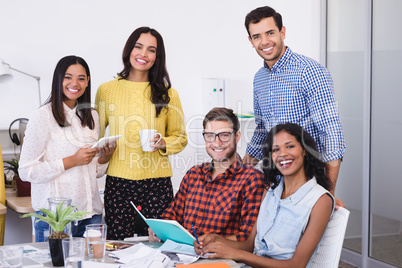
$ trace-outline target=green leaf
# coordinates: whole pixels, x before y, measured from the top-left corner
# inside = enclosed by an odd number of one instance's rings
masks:
[[[46,217],[35,213],[31,213],[25,214],[20,217],[24,218],[29,217],[33,217],[37,218],[37,221],[43,221],[48,223],[52,228],[56,232],[62,232],[68,223],[81,219],[85,215],[89,214],[91,212],[83,211],[78,211],[74,212],[77,207],[73,206],[68,206],[65,208],[62,207],[64,202],[60,202],[57,207],[55,213],[47,209],[40,209],[40,211],[46,215]]]
[[[60,221],[60,216],[62,209],[63,203],[64,205],[64,201],[63,201],[59,203],[56,209],[56,221]]]
[[[40,211],[46,215],[48,217],[56,221],[57,220],[56,215],[56,213],[49,210],[42,208],[44,209],[40,209]]]
[[[75,221],[81,219],[83,215],[89,214],[89,212],[81,211],[78,212],[74,213],[70,215],[68,215],[61,221],[64,222],[67,224],[67,223]]]
[[[19,217],[23,218],[30,217],[35,217],[40,219],[45,217],[42,217],[44,216],[34,213],[27,213],[29,214],[24,214]]]
[[[16,155],[16,158],[9,160],[5,160],[2,162],[7,164],[8,165],[4,165],[4,170],[9,171],[13,171],[14,173],[14,174],[18,175],[19,161],[19,155]]]
[[[60,219],[58,220],[63,221],[64,218],[68,215],[72,213],[76,208],[77,207],[72,206],[68,206],[68,207],[61,211],[60,214]]]

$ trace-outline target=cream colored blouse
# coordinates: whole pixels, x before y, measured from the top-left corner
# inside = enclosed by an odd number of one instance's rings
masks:
[[[22,180],[31,182],[31,186],[32,206],[36,211],[42,208],[49,208],[47,199],[50,197],[64,197],[72,199],[72,205],[77,206],[79,210],[83,210],[92,212],[84,218],[88,218],[93,215],[102,213],[102,205],[97,184],[97,179],[105,174],[108,164],[99,164],[96,156],[89,165],[78,166],[65,170],[62,159],[76,153],[78,149],[87,144],[93,144],[98,140],[99,128],[99,118],[97,112],[93,109],[92,114],[96,127],[92,130],[87,127],[82,127],[81,122],[76,113],[76,108],[72,109],[64,104],[65,113],[69,126],[65,127],[60,127],[55,120],[51,110],[51,104],[49,103],[41,107],[33,113],[28,123],[24,139],[20,161],[19,173]]]

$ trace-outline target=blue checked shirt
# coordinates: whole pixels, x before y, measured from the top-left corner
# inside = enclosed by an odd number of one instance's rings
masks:
[[[343,132],[334,96],[334,87],[331,75],[325,68],[315,61],[307,57],[292,52],[291,48],[287,48],[286,52],[274,65],[271,69],[265,64],[256,74],[254,78],[254,104],[255,120],[257,126],[250,142],[247,146],[246,153],[257,159],[262,159],[262,145],[266,137],[269,130],[276,125],[281,123],[292,122],[304,127],[307,132],[313,137],[317,144],[317,148],[322,155],[322,159],[327,162],[342,158],[345,150],[345,144]]]

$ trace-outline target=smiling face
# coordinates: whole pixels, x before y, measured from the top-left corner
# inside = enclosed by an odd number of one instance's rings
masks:
[[[90,79],[87,75],[85,68],[80,64],[74,64],[69,66],[65,73],[62,85],[63,85],[63,102],[72,109],[75,106],[78,99],[80,97],[83,95],[88,85],[89,79]]]
[[[250,23],[249,28],[250,35],[249,40],[258,53],[265,61],[270,68],[274,65],[285,52],[287,47],[284,45],[284,41],[286,34],[286,30],[284,26],[282,28],[280,32],[276,25],[273,17],[269,17],[261,20],[257,23]]]
[[[272,153],[272,158],[274,163],[277,168],[286,179],[286,177],[301,176],[305,176],[304,165],[304,156],[307,154],[295,137],[283,130],[276,134],[273,138]]]
[[[231,134],[230,140],[226,142],[222,142],[217,136],[214,142],[206,142],[206,150],[208,154],[213,160],[216,163],[228,163],[229,165],[235,161],[236,157],[237,142],[239,141],[240,137],[240,130],[235,133]],[[204,132],[209,133],[213,133],[217,134],[223,132],[229,132],[229,133],[233,131],[233,129],[228,121],[209,121],[205,127]]]
[[[130,55],[130,62],[132,67],[131,72],[135,71],[144,72],[147,76],[149,71],[154,64],[156,59],[157,45],[157,39],[150,33],[142,33],[138,39]]]

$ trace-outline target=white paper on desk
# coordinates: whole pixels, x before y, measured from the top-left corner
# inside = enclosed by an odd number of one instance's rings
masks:
[[[29,257],[25,256],[23,258],[23,267],[26,268],[24,267],[34,268],[41,267],[45,266],[43,264],[36,261]]]
[[[174,265],[169,263],[171,262],[170,261],[167,256],[161,256],[164,254],[160,254],[149,258],[145,258],[132,261],[130,263],[124,264],[119,266],[119,268],[136,268],[140,267],[155,268],[167,268],[174,267]]]
[[[143,243],[138,243],[138,244],[131,246],[131,247],[120,250],[114,251],[110,253],[109,252],[109,256],[115,258],[120,259],[133,254],[137,254],[138,252],[138,251],[142,250],[151,252],[153,249],[144,245]]]
[[[121,266],[120,264],[112,263],[103,263],[92,261],[84,261],[83,263],[83,267],[88,268],[117,268]]]
[[[162,254],[160,250],[152,248],[143,244],[142,242],[131,247],[118,251],[110,253],[109,256],[116,258],[116,262],[127,264],[129,268],[134,265],[138,267],[140,266],[151,267],[168,267],[170,260],[165,254]],[[122,266],[126,268],[126,265]]]
[[[198,260],[198,258],[208,258],[209,255],[212,255],[216,253],[209,253],[202,256],[196,254],[194,247],[186,244],[178,243],[168,239],[163,245],[158,248],[163,252],[165,252],[176,253],[177,255],[182,254],[188,255],[196,258],[194,261]]]
[[[175,242],[171,240],[167,239],[163,244],[163,245],[159,247],[159,250],[166,252],[180,253],[192,256],[198,256],[195,251],[194,248],[194,246],[192,246],[185,244]]]
[[[168,256],[173,264],[172,267],[176,264],[190,264],[196,262],[199,258],[198,256],[194,256],[183,254],[166,252],[162,252]]]
[[[34,247],[30,245],[24,245],[24,256],[30,258],[36,262],[41,264],[52,261],[51,260],[50,253],[48,249],[41,249]]]
[[[168,239],[159,249],[160,250],[164,253],[176,264],[188,264],[196,262],[199,258],[200,256],[195,253],[194,247],[189,245],[185,244],[178,243]]]

